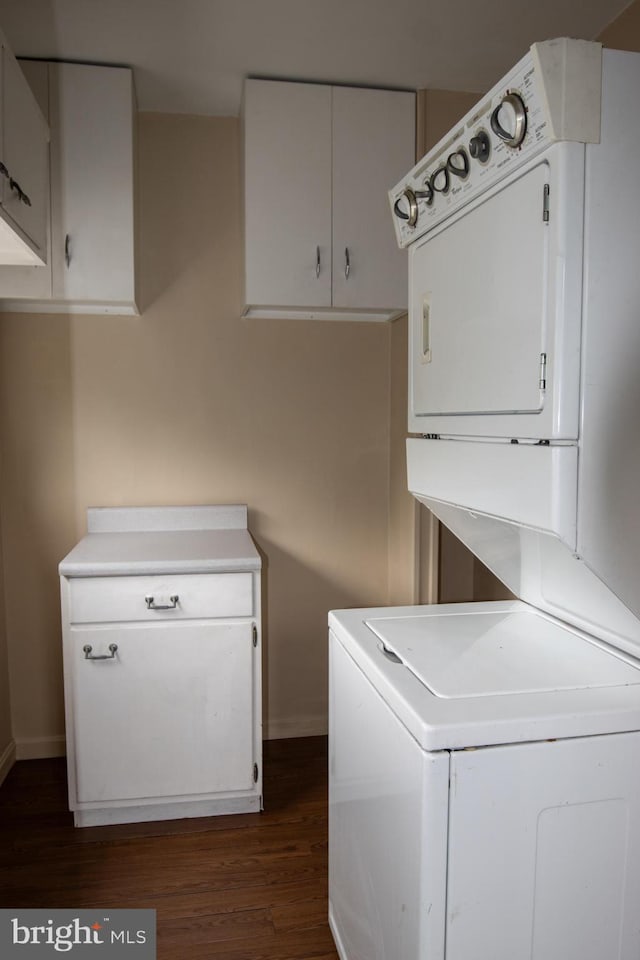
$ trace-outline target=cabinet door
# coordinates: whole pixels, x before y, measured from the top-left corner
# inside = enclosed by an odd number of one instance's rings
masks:
[[[411,93],[342,87],[333,87],[333,306],[347,308],[407,308],[407,254],[397,248],[388,199],[388,191],[414,163],[415,139],[415,96]]]
[[[248,80],[245,86],[244,117],[245,239],[246,265],[245,304],[263,305],[327,307],[331,305],[331,87],[321,85],[270,81]]]
[[[131,304],[135,300],[134,277],[134,145],[132,76],[130,69],[69,64],[50,64],[50,107],[52,171],[52,225],[53,299],[62,300]]]
[[[47,226],[46,233],[46,265],[10,265],[0,266],[0,299],[25,298],[43,300],[51,298],[51,278],[52,274],[50,244],[51,233],[49,196],[47,196],[46,211]],[[48,64],[42,61],[28,60],[19,60],[20,67],[32,91],[45,119],[48,121]]]
[[[2,48],[3,103],[3,145],[2,160],[9,174],[3,178],[2,205],[4,213],[19,229],[37,256],[26,255],[23,262],[36,262],[38,258],[44,262],[46,255],[47,213],[49,189],[48,128],[19,65],[8,49]]]
[[[70,628],[67,653],[71,660],[75,765],[78,802],[141,800],[145,798],[191,796],[228,791],[248,791],[254,788],[253,769],[254,716],[253,711],[254,652],[251,622],[206,624],[192,623]],[[83,646],[91,645],[91,656],[108,656],[111,643],[118,646],[113,659],[86,660]]]

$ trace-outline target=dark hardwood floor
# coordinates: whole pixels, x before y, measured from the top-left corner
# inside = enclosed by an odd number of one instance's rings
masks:
[[[124,908],[145,907],[157,910],[158,960],[308,960],[338,960],[327,922],[327,778],[326,737],[265,742],[264,773],[265,808],[264,813],[184,820],[76,829],[67,810],[65,760],[22,761],[16,764],[0,789],[0,907]]]

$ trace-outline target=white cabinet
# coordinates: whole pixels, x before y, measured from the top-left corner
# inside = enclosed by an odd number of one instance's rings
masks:
[[[69,803],[77,826],[259,811],[262,792],[260,559],[245,529],[230,529],[90,533],[61,564]],[[171,566],[182,571],[192,565],[197,571],[212,565],[216,572],[170,573]],[[156,569],[163,573],[134,573]]]
[[[2,107],[0,125],[1,147],[0,164],[0,264],[43,264],[46,258],[47,216],[49,197],[48,141],[50,131],[18,63],[0,36],[1,78],[1,95]]]
[[[331,286],[331,87],[318,85],[249,80],[245,87],[244,116],[246,304],[331,307]]]
[[[52,232],[53,300],[93,305],[104,304],[104,312],[135,312],[134,255],[134,121],[132,72],[125,68],[98,67],[75,64],[56,64],[50,66],[50,110],[52,137]]]
[[[246,81],[243,111],[244,153],[245,315],[257,317],[295,316],[312,318],[388,320],[407,310],[406,258],[396,245],[387,194],[394,178],[414,162],[415,98],[413,93],[276,81],[250,80]]]
[[[53,312],[136,314],[135,259],[135,115],[132,73],[130,69],[79,64],[26,62],[25,71],[35,90],[44,88],[51,131],[51,171],[50,264],[42,268],[0,268],[0,294],[4,309]]]
[[[153,624],[146,621],[140,624],[85,625],[72,628],[68,653],[74,710],[74,744],[77,804],[125,801],[139,803],[153,796],[166,799],[234,792],[253,793],[254,777],[252,689],[253,635],[251,622]],[[117,597],[117,582],[110,588]]]

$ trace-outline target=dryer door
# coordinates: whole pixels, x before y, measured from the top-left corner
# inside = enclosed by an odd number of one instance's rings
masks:
[[[549,153],[541,158],[416,243],[410,254],[411,349],[410,372],[411,430],[423,433],[542,438],[577,437],[579,330],[580,326],[581,200],[572,181],[581,181],[579,166],[571,170],[562,155]],[[553,200],[551,220],[548,213],[549,197]]]

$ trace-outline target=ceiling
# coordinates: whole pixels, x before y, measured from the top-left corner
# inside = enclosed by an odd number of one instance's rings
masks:
[[[243,79],[246,75],[393,87],[485,91],[521,57],[532,42],[560,35],[594,39],[628,4],[628,0],[0,0],[0,25],[16,55],[133,66],[139,108],[143,110],[211,115],[238,114]]]

